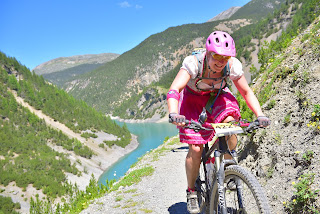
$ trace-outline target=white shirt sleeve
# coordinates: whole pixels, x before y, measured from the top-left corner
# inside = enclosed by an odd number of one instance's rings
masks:
[[[193,55],[189,55],[191,56],[187,56],[184,60],[182,64],[181,70],[182,69],[183,69],[187,71],[191,77],[191,79],[195,79],[197,77],[198,73],[198,64]]]
[[[239,79],[244,73],[243,71],[241,62],[236,58],[234,57],[232,57],[232,65],[230,69],[230,79],[233,80]]]

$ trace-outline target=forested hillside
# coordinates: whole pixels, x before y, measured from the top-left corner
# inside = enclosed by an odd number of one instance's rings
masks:
[[[165,111],[165,101],[161,98],[164,92],[167,88],[163,90],[156,88],[148,89],[153,83],[157,83],[164,76],[176,68],[186,55],[190,54],[195,47],[203,47],[206,37],[214,30],[219,29],[223,29],[235,35],[238,30],[247,25],[252,25],[255,30],[256,26],[258,20],[268,13],[260,13],[250,17],[250,19],[243,18],[234,20],[232,17],[228,20],[218,21],[199,24],[188,24],[169,28],[163,32],[150,36],[140,44],[131,50],[123,54],[116,59],[95,70],[69,82],[64,88],[70,93],[105,113],[124,118],[131,118],[142,119],[155,114],[163,115]],[[271,12],[282,6],[279,3],[286,1],[271,1],[267,2],[260,0],[253,1],[248,10],[253,10],[262,9],[266,12]],[[243,57],[250,63],[249,55],[247,56],[250,46],[246,46],[247,42],[236,38],[238,57]],[[148,96],[155,99],[145,100],[145,91],[154,90],[161,96]],[[161,102],[161,108],[152,108],[151,105],[159,105]],[[149,103],[144,106],[143,101]],[[247,7],[246,4],[243,8]]]
[[[54,72],[46,74],[42,74],[43,77],[51,83],[61,88],[66,82],[71,80],[72,79],[76,76],[89,72],[103,65],[104,64],[82,64],[84,65],[79,65],[74,67],[65,69],[57,72]]]
[[[19,203],[12,203],[10,198],[3,198],[2,194],[9,187],[17,186],[25,193],[19,194],[23,201],[29,203],[32,198],[37,197],[49,198],[53,201],[57,199],[65,198],[68,202],[70,197],[80,190],[68,181],[66,174],[72,174],[79,177],[88,170],[81,171],[79,166],[83,165],[79,159],[91,159],[96,155],[93,150],[88,147],[85,142],[81,142],[76,138],[71,139],[62,132],[48,126],[43,119],[39,119],[36,115],[16,101],[14,93],[35,108],[38,109],[55,120],[60,122],[68,127],[75,132],[80,134],[85,138],[96,137],[94,133],[99,131],[114,135],[117,140],[104,143],[106,147],[115,144],[124,147],[130,143],[131,136],[126,126],[120,127],[108,117],[88,106],[82,101],[78,101],[63,91],[52,85],[47,84],[44,79],[31,72],[24,66],[19,63],[15,58],[7,57],[4,53],[0,52],[0,137],[1,141],[0,152],[0,212],[11,213],[12,209],[20,207]],[[78,160],[71,160],[69,156],[72,153],[76,154],[72,157]],[[60,148],[58,152],[56,148]]]
[[[97,131],[103,131],[118,136],[122,141],[126,140],[125,136],[129,133],[127,129],[119,129],[118,125],[108,117],[106,117],[101,113],[90,107],[84,102],[75,99],[64,91],[52,85],[46,83],[43,77],[30,72],[27,68],[21,65],[13,58],[8,57],[3,53],[0,52],[0,61],[3,73],[6,72],[13,75],[9,75],[4,79],[11,90],[17,91],[17,94],[31,105],[37,109],[41,109],[45,114],[58,121],[64,124],[72,130],[78,133],[88,130]],[[128,140],[124,143],[124,144],[128,143]]]

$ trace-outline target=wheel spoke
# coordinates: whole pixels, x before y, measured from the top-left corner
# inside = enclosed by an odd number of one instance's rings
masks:
[[[263,213],[267,214],[271,213],[268,202],[263,189],[255,177],[249,172],[243,168],[237,165],[231,165],[225,168],[225,174],[224,185],[225,193],[224,198],[226,203],[227,213],[244,214],[256,214]],[[216,181],[211,192],[210,209],[210,214],[220,213],[219,200],[220,196],[218,193],[218,186]]]
[[[226,192],[225,194],[227,209],[233,212],[230,213],[244,213],[242,214],[248,213],[252,214],[259,213],[259,209],[256,202],[254,195],[248,185],[239,178],[233,175],[231,176],[226,177],[225,182],[228,182],[229,182],[229,186],[228,183],[227,183],[226,188]],[[234,186],[230,185],[230,180],[232,181],[233,179]]]

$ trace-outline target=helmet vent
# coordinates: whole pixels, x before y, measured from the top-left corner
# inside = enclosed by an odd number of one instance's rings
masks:
[[[225,38],[227,38],[226,34],[223,34]]]
[[[228,43],[226,43],[226,47],[228,47]]]
[[[219,38],[216,38],[216,42],[219,43]]]

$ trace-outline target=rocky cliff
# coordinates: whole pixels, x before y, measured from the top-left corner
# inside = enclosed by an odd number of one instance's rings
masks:
[[[320,157],[320,96],[319,92],[320,78],[320,25],[319,18],[305,31],[300,34],[284,52],[276,57],[274,62],[270,62],[268,68],[264,74],[260,76],[253,88],[256,94],[263,93],[268,89],[270,93],[268,96],[268,100],[263,107],[265,114],[271,118],[272,123],[270,127],[264,130],[259,131],[248,139],[244,139],[239,147],[243,150],[240,156],[241,164],[250,169],[260,180],[266,191],[274,212],[272,213],[284,213],[285,208],[291,203],[297,202],[298,199],[295,193],[296,189],[294,185],[299,183],[303,179],[303,175],[310,173],[315,173],[314,182],[311,186],[312,192],[319,188],[320,184],[320,169],[319,165]],[[306,198],[311,197],[306,193],[304,193]],[[320,206],[319,199],[316,205]]]

